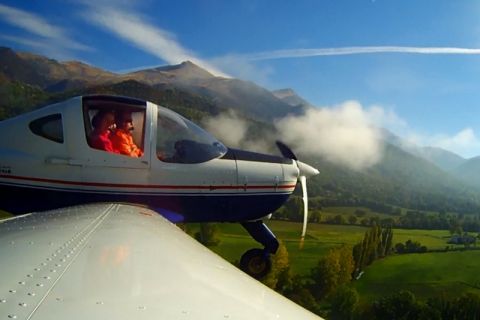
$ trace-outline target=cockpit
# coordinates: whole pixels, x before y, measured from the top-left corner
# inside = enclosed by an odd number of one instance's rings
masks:
[[[116,154],[120,156],[141,157],[145,147],[152,145],[146,141],[146,131],[150,127],[146,123],[152,123],[153,119],[147,119],[147,103],[143,101],[124,97],[106,96],[88,96],[83,98],[83,109],[86,139],[89,146],[93,149]],[[222,156],[227,152],[227,148],[213,136],[189,120],[166,108],[158,106],[157,115],[156,154],[160,161],[168,163],[177,163],[192,164],[205,162]],[[122,128],[124,120],[128,120],[129,124]],[[122,136],[121,143],[116,143],[115,139],[119,140]],[[122,146],[126,147],[128,151],[124,150]]]
[[[192,122],[177,114],[172,111],[162,107],[158,107],[157,124],[157,149],[156,147],[157,156],[161,161],[175,163],[187,163],[191,164],[205,162],[222,156],[227,152],[227,148],[219,141],[210,134]]]

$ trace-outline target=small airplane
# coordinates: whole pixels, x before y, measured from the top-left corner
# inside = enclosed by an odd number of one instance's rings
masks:
[[[89,95],[77,97],[58,103],[0,122],[0,209],[15,214],[22,214],[34,211],[43,211],[92,203],[127,203],[148,207],[174,223],[185,222],[239,222],[255,240],[263,245],[264,249],[252,249],[243,254],[240,263],[242,269],[255,278],[262,278],[271,268],[270,255],[276,252],[279,244],[274,235],[262,221],[287,201],[299,181],[302,185],[304,205],[304,222],[302,238],[306,235],[307,203],[306,178],[318,174],[318,170],[298,160],[294,153],[283,143],[277,142],[282,157],[228,148],[210,134],[192,122],[170,110],[147,101],[122,96],[100,95]],[[94,141],[93,136],[98,127],[99,115],[108,113],[116,115],[123,114],[122,120],[130,123],[129,133],[132,142],[140,152],[134,155],[99,148]],[[122,124],[116,120],[117,131]],[[111,125],[108,130],[114,131]]]

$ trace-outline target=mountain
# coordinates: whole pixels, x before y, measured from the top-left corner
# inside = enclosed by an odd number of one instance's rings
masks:
[[[202,81],[214,79],[216,77],[188,60],[177,65],[165,66],[144,70],[134,72],[124,75],[124,78],[132,79],[152,85],[156,85],[164,83],[178,83],[183,85],[189,83],[201,83]]]
[[[455,175],[470,185],[480,188],[480,155],[479,157],[475,157],[468,160],[452,171]]]
[[[2,61],[0,72],[2,76],[10,81],[16,81],[39,87],[45,91],[56,92],[61,91],[114,81],[116,75],[98,68],[76,61],[61,62],[38,55],[27,53],[17,53],[8,48],[0,47],[0,61]]]
[[[304,99],[299,96],[293,89],[289,88],[284,88],[286,89],[281,89],[273,91],[272,90],[273,95],[277,97],[277,98],[294,107],[310,108],[314,107],[313,105]]]
[[[372,202],[419,210],[436,211],[444,210],[449,211],[474,212],[480,208],[480,194],[477,189],[471,188],[458,179],[434,165],[428,161],[413,155],[385,141],[383,158],[380,162],[368,169],[360,172],[350,170],[330,162],[325,161],[319,158],[311,159],[299,156],[321,170],[321,174],[309,180],[309,193],[320,196],[324,199],[328,199],[327,204],[342,205],[359,205]]]
[[[381,130],[383,139],[389,143],[411,154],[421,158],[430,162],[434,164],[438,167],[447,172],[454,173],[456,168],[457,168],[466,162],[466,159],[452,152],[436,147],[421,147],[403,139],[395,135],[386,129]]]
[[[176,65],[160,67],[123,74],[115,74],[77,61],[61,62],[38,55],[27,53],[17,53],[8,48],[0,47],[0,60],[2,64],[0,71],[0,76],[12,81],[16,81],[38,87],[47,92],[54,93],[101,85],[112,84],[132,80],[161,89],[168,86],[196,95],[200,95],[210,98],[218,108],[232,108],[242,114],[252,116],[266,121],[273,118],[280,118],[292,113],[302,113],[302,107],[294,107],[283,101],[267,90],[252,82],[228,78],[216,77],[189,61]]]
[[[38,85],[41,87],[39,84],[44,84],[46,80],[45,76],[41,74],[41,72],[26,60],[23,59],[19,56],[12,50],[4,47],[0,47],[0,61],[3,61],[0,65],[0,75],[4,81],[17,81],[29,84]]]
[[[185,62],[179,65],[163,67],[140,71],[124,75],[123,77],[134,79],[138,81],[147,83],[153,86],[161,87],[167,84],[172,85],[183,90],[208,97],[213,100],[216,105],[225,108],[231,108],[245,115],[250,115],[265,120],[283,117],[291,113],[301,113],[304,108],[297,106],[293,107],[289,104],[278,98],[271,92],[259,86],[252,82],[228,78],[216,77],[190,62]]]
[[[432,162],[441,168],[449,172],[454,172],[455,169],[464,164],[467,160],[460,156],[452,152],[436,147],[422,147],[420,150],[419,155],[423,158]]]

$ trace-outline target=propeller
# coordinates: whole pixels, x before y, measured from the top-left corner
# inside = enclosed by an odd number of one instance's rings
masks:
[[[291,149],[285,144],[284,143],[280,141],[276,141],[276,144],[280,151],[283,156],[283,157],[294,160],[298,160],[298,159]]]
[[[312,176],[319,174],[319,171],[311,166],[298,160],[296,156],[293,152],[287,145],[280,141],[276,141],[276,144],[280,151],[282,155],[286,158],[292,159],[296,164],[299,170],[299,174],[298,178],[300,182],[302,189],[302,195],[304,211],[303,218],[303,225],[300,243],[300,248],[303,248],[304,240],[306,234],[306,230],[308,221],[308,196],[307,189],[306,178]]]
[[[302,189],[302,194],[304,213],[303,218],[303,225],[300,243],[299,244],[300,249],[303,249],[305,236],[306,235],[306,231],[308,219],[308,197],[306,181],[306,176],[303,175],[299,177]]]

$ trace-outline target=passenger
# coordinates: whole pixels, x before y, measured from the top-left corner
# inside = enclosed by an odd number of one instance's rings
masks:
[[[116,119],[116,123],[117,127],[116,130],[111,137],[113,148],[121,154],[128,155],[132,157],[140,157],[143,155],[143,151],[134,143],[131,131],[135,130],[134,129],[132,117],[130,112],[125,111],[117,114]]]
[[[110,138],[112,133],[112,129],[115,125],[115,114],[111,111],[99,110],[95,115],[92,120],[92,125],[94,129],[91,134],[89,140],[90,146],[96,149],[103,150],[109,152],[116,153],[120,153],[115,150],[113,146]]]

